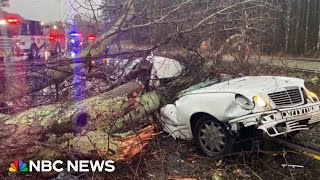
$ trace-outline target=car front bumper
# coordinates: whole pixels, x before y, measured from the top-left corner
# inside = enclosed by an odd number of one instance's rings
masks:
[[[292,132],[304,130],[308,130],[319,122],[320,122],[320,101],[315,103],[308,103],[308,104],[292,108],[281,109],[259,113],[252,114],[248,115],[229,121],[229,124],[234,125],[242,122],[244,126],[256,125],[258,129],[260,129],[267,133],[269,136],[273,137]]]

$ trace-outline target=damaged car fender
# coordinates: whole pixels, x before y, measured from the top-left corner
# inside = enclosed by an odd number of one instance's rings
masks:
[[[164,130],[169,133],[175,138],[190,139],[192,138],[192,125],[194,125],[197,120],[197,117],[206,114],[211,116],[220,121],[224,122],[239,116],[249,114],[250,111],[242,109],[236,104],[235,99],[236,93],[200,93],[198,94],[193,94],[185,95],[181,97],[173,104],[166,105],[161,109],[161,113],[164,127]]]

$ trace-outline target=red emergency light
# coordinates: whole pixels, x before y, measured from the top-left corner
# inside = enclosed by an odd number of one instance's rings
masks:
[[[6,21],[10,24],[18,24],[19,20],[16,18],[7,18]]]
[[[96,36],[92,34],[93,35],[88,36],[88,39],[91,40],[95,40],[96,38]]]

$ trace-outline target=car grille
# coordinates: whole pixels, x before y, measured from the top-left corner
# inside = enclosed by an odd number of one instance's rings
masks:
[[[268,95],[273,102],[276,106],[285,106],[299,104],[303,102],[303,97],[302,99],[301,93],[298,87],[294,89],[290,89],[285,91],[276,92],[268,94]]]
[[[11,50],[11,45],[12,39],[10,38],[1,37],[0,40],[0,49],[5,50]]]
[[[6,54],[10,52],[12,48],[12,39],[10,38],[1,37],[0,40],[0,54]]]

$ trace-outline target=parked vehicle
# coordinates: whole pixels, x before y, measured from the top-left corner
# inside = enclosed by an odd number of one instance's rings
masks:
[[[201,152],[208,156],[220,156],[231,152],[233,145],[233,140],[238,137],[241,130],[252,127],[257,130],[265,133],[271,137],[275,137],[283,135],[295,134],[301,131],[310,129],[320,122],[320,103],[318,97],[304,86],[304,80],[295,78],[268,76],[256,76],[254,77],[243,77],[234,79],[219,83],[216,81],[209,81],[190,88],[182,92],[177,100],[172,104],[168,104],[161,109],[161,117],[163,122],[164,130],[169,133],[175,138],[188,139],[194,139]]]
[[[96,39],[96,35],[95,34],[91,34],[87,36],[88,37],[81,35],[83,36],[83,40],[82,47],[85,48],[89,46],[89,45],[93,45],[95,43]]]
[[[125,79],[128,77],[142,78],[145,80],[139,79],[143,81],[148,81],[146,85],[151,88],[155,88],[160,86],[162,80],[179,76],[183,72],[184,66],[177,60],[159,56],[155,56],[152,54],[144,58],[133,59],[133,60],[124,59],[104,58],[102,62],[108,65],[110,70],[110,79],[115,81],[119,79]],[[102,61],[101,60],[94,63],[97,64]]]
[[[52,53],[57,53],[61,52],[61,49],[65,49],[65,35],[64,30],[55,28],[52,26],[45,25],[39,21],[29,20],[24,18],[17,14],[9,13],[5,13],[0,15],[0,59],[8,61],[12,58],[18,56],[18,57],[27,56],[29,60],[39,59],[41,53],[48,51]]]
[[[95,43],[96,39],[96,35],[94,34],[90,34],[85,41],[87,45],[93,45]]]
[[[46,26],[45,31],[46,38],[48,39],[48,44],[47,49],[50,53],[52,55],[58,54],[62,52],[62,51],[66,49],[66,36],[65,31],[62,27],[52,26]]]
[[[83,43],[84,39],[82,35],[82,33],[75,31],[73,31],[69,33],[68,40],[68,50],[76,53],[76,54],[80,52],[83,48]]]

